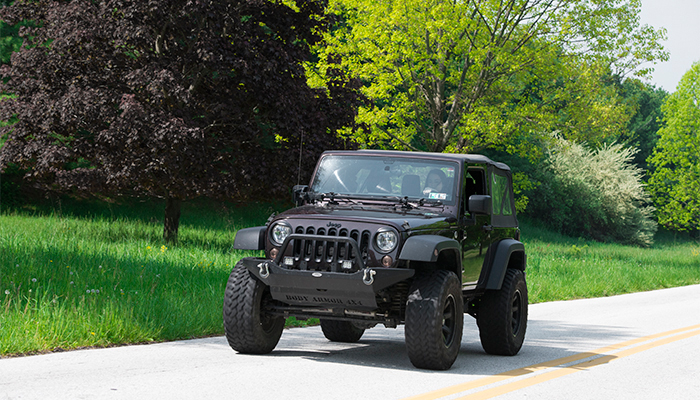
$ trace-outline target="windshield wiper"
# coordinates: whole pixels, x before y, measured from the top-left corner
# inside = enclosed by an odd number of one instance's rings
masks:
[[[411,210],[409,209],[417,208],[425,206],[441,206],[443,205],[442,201],[438,200],[431,200],[423,198],[413,198],[411,199],[407,196],[396,198],[402,208]]]
[[[354,200],[358,198],[348,195],[331,192],[327,193],[310,193],[310,197],[315,201],[327,199],[329,204],[338,205],[340,204],[336,200],[346,201],[356,205],[360,204]]]
[[[422,206],[423,200],[424,199],[419,200],[417,205],[415,206],[409,202],[408,197],[409,196],[405,196],[405,197],[399,199],[399,203],[403,209],[411,210],[411,209]]]

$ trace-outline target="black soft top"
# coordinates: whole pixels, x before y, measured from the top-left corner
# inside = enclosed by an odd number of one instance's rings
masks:
[[[414,158],[420,158],[442,160],[447,160],[477,164],[485,164],[493,166],[501,170],[510,171],[510,167],[503,163],[494,161],[484,155],[476,154],[439,153],[427,152],[399,151],[391,150],[333,150],[325,151],[321,156],[330,155],[352,155],[375,156],[379,157],[384,156]]]

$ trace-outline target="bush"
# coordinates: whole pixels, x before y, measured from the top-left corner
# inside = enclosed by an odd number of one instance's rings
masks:
[[[656,223],[652,218],[654,208],[648,205],[650,198],[645,189],[642,179],[643,171],[632,163],[637,150],[625,147],[620,144],[607,145],[597,150],[591,150],[582,145],[557,138],[549,150],[544,168],[540,168],[537,179],[540,183],[531,198],[527,212],[550,227],[568,235],[589,237],[599,241],[612,241],[643,246],[651,246],[657,227]]]

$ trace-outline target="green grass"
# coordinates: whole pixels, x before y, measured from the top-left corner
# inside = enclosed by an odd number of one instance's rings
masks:
[[[209,202],[185,204],[181,221],[179,243],[171,246],[161,242],[163,204],[155,202],[134,202],[125,206],[63,200],[19,210],[4,210],[0,217],[0,355],[30,353],[73,348],[159,341],[223,334],[221,311],[224,288],[232,266],[241,258],[255,253],[232,250],[233,238],[238,228],[263,224],[272,210],[284,207],[254,206],[245,208]],[[521,228],[528,255],[527,279],[532,303],[556,300],[603,296],[668,287],[700,283],[700,247],[696,242],[665,240],[648,249],[590,242],[559,236],[527,223]],[[287,326],[297,326],[306,323],[289,318]]]
[[[271,212],[267,207],[221,209],[218,204],[202,202],[185,208],[182,215],[179,244],[170,246],[162,243],[162,207],[151,203],[133,204],[128,207],[100,208],[88,203],[77,204],[68,214],[64,203],[61,213],[47,213],[42,209],[0,215],[0,354],[28,353],[56,349],[169,340],[219,334],[223,333],[221,310],[224,288],[231,269],[240,258],[255,253],[234,251],[232,247],[235,229],[263,223]]]
[[[525,222],[522,228],[522,239],[525,244],[528,258],[527,273],[529,300],[533,303],[581,298],[601,297],[627,293],[652,290],[700,283],[700,244],[687,238],[680,240],[662,237],[650,248],[643,248],[587,241],[559,235]]]

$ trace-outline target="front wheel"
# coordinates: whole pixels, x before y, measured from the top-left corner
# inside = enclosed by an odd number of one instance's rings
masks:
[[[482,296],[477,313],[477,320],[482,346],[488,354],[511,356],[517,354],[521,348],[524,340],[527,325],[528,305],[527,287],[524,272],[516,269],[508,269],[505,276],[501,289],[488,291]]]
[[[446,370],[450,368],[456,359],[460,349],[463,329],[463,304],[460,281],[454,273],[444,270],[439,270],[416,278],[411,287],[406,305],[405,338],[408,355],[410,360],[415,367],[436,370]]]
[[[282,317],[269,315],[265,310],[265,306],[272,301],[268,286],[253,277],[249,271],[239,262],[231,273],[226,287],[223,308],[223,318],[226,337],[231,348],[240,353],[249,354],[266,354],[271,352],[276,346],[281,336],[286,320]]]

